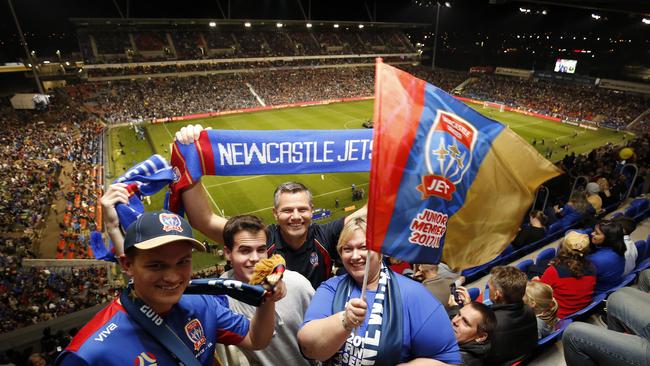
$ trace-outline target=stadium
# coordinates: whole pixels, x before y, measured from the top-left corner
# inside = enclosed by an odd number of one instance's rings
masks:
[[[290,1],[218,0],[209,4],[151,4],[102,0],[90,5],[64,0],[48,4],[7,0],[0,30],[0,136],[5,176],[0,187],[0,257],[2,264],[0,295],[0,365],[65,365],[66,352],[81,355],[81,344],[124,341],[125,354],[132,351],[116,330],[123,324],[91,329],[98,313],[119,299],[130,280],[111,231],[112,212],[102,206],[117,181],[130,183],[131,170],[157,153],[176,169],[173,154],[180,151],[177,132],[189,125],[238,134],[295,143],[303,130],[324,135],[376,136],[387,121],[404,122],[379,116],[377,60],[414,77],[409,85],[430,85],[424,100],[434,93],[461,116],[473,116],[518,135],[505,149],[504,161],[513,156],[530,156],[527,166],[514,167],[514,173],[495,171],[489,174],[497,182],[524,180],[515,173],[545,165],[552,173],[519,201],[493,205],[489,197],[509,194],[493,186],[489,195],[463,199],[460,205],[474,212],[466,225],[479,228],[508,226],[506,240],[467,243],[467,251],[476,253],[457,267],[453,253],[443,253],[439,266],[384,254],[385,266],[431,292],[421,303],[440,310],[456,351],[436,359],[442,363],[561,365],[629,363],[648,364],[648,319],[641,309],[650,303],[650,8],[644,0],[491,1]],[[367,209],[379,211],[378,179],[370,169],[307,170],[299,174],[253,168],[240,173],[207,173],[202,159],[204,176],[197,185],[204,193],[202,204],[222,221],[245,214],[257,217],[278,232],[278,243],[269,241],[269,255],[284,240],[277,187],[292,180],[308,187],[310,207],[304,209],[312,226],[330,228]],[[269,347],[253,353],[218,340],[205,349],[204,325],[178,333],[202,364],[231,365],[309,363],[310,347],[288,327],[280,333],[301,348],[284,360],[272,339]],[[237,270],[221,224],[216,234],[192,213],[196,206],[182,195],[187,218],[207,251],[191,253],[192,279],[217,278]],[[473,324],[475,336],[470,342],[459,335],[457,323],[468,303],[482,303],[498,320],[482,338],[477,336],[486,326]],[[176,175],[150,194],[142,188],[125,199],[140,197],[145,212],[161,211],[169,200],[167,183],[177,184]],[[513,269],[527,278],[523,300],[510,300],[498,276]],[[503,315],[503,307],[531,315],[538,337],[526,346],[513,315]],[[166,364],[166,357],[136,348],[128,361],[142,365]],[[345,276],[351,272],[340,253],[326,256],[327,280],[333,267]],[[271,150],[240,153],[232,149],[221,162],[253,157],[270,161]],[[313,282],[309,298],[321,299],[312,279],[287,257],[287,269]],[[370,141],[349,139],[374,158],[382,155]],[[325,251],[336,252],[340,226],[332,243],[314,241]],[[551,290],[547,304],[532,291],[540,284]],[[365,357],[363,345],[348,354],[343,345],[337,355]],[[335,324],[349,332],[346,309]],[[633,309],[626,317],[616,315],[618,303]],[[285,322],[302,326],[304,309],[293,310],[301,315]],[[519,207],[517,217],[505,215],[510,205]],[[217,137],[211,148],[226,154]],[[308,261],[316,268],[319,260],[314,251]],[[330,364],[345,364],[334,354]],[[447,238],[457,237],[449,223]],[[385,105],[401,96],[391,93]],[[501,348],[508,356],[490,354]]]

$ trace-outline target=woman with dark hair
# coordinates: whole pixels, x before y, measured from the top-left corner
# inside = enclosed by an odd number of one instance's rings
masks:
[[[565,235],[556,257],[552,260],[549,266],[538,281],[548,284],[553,290],[553,296],[558,303],[557,318],[563,318],[587,306],[592,300],[596,279],[596,272],[592,265],[585,256],[589,249],[589,236],[575,231],[571,231]]]
[[[625,258],[626,246],[624,240],[624,233],[622,225],[618,222],[610,221],[603,221],[596,225],[594,230],[591,235],[591,242],[593,246],[592,254],[588,258],[596,268],[597,280],[595,294],[599,294],[612,288],[618,284],[623,274],[625,266]]]
[[[521,229],[511,244],[516,250],[528,244],[531,244],[544,238],[546,229],[547,217],[542,211],[536,210],[530,212],[529,217],[529,221],[530,225]]]

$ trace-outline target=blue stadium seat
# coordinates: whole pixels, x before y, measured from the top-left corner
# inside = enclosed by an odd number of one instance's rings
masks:
[[[639,240],[635,242],[635,245],[637,249],[637,257],[636,264],[637,266],[644,260],[646,256],[647,246],[647,241]]]
[[[531,259],[527,259],[517,264],[516,267],[520,269],[521,271],[526,272],[527,272],[529,267],[534,264],[533,260]]]
[[[476,301],[480,294],[480,289],[476,287],[473,287],[468,289],[468,292],[472,301]]]
[[[646,269],[650,268],[650,257],[645,259],[639,263],[635,269],[635,273],[637,273]]]
[[[624,213],[619,211],[620,212],[613,213],[610,218],[613,219],[618,218],[624,216]]]
[[[608,295],[616,291],[621,288],[626,286],[630,284],[635,280],[636,276],[636,272],[633,272],[622,278],[618,285],[612,288],[607,290],[606,293]]]
[[[560,320],[555,326],[555,330],[547,336],[543,338],[538,340],[538,347],[544,346],[544,345],[556,340],[573,321],[574,320],[566,318]]]
[[[547,248],[540,252],[537,257],[535,263],[538,265],[540,265],[542,261],[548,261],[554,258],[556,253],[556,252],[555,248]]]
[[[560,231],[563,229],[563,224],[561,221],[557,221],[555,222],[549,226],[547,232],[549,235]]]

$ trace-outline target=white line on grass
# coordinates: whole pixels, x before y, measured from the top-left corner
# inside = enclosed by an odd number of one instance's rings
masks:
[[[347,190],[351,190],[349,189],[351,188],[348,187],[344,188],[332,191],[317,195],[314,195],[313,198],[320,197]],[[259,212],[265,211],[273,208],[273,206],[269,207],[268,207],[248,212],[242,213],[242,215],[249,214],[253,214]],[[366,183],[362,184],[356,186],[358,187],[367,186],[368,184],[369,183]]]
[[[230,181],[226,182],[219,183],[207,186],[204,187],[208,188],[211,188],[221,186],[244,181],[259,178],[259,177],[263,177],[266,175],[255,175],[257,176],[252,176],[240,179]]]
[[[203,186],[204,190],[217,210],[220,214],[220,216],[224,217],[224,211],[218,206],[216,202],[203,183],[202,181],[201,184]]]

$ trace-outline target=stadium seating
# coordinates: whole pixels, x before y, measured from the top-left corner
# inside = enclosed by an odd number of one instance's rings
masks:
[[[541,347],[555,341],[562,335],[564,331],[574,320],[566,318],[558,321],[553,332],[545,337],[538,340],[538,347]]]
[[[541,265],[543,261],[548,261],[554,258],[556,253],[556,252],[555,248],[547,248],[542,251],[538,254],[536,259],[535,262],[536,265]]]
[[[533,260],[531,259],[527,259],[517,264],[516,267],[520,269],[521,271],[526,272],[527,272],[530,266],[534,264]]]

